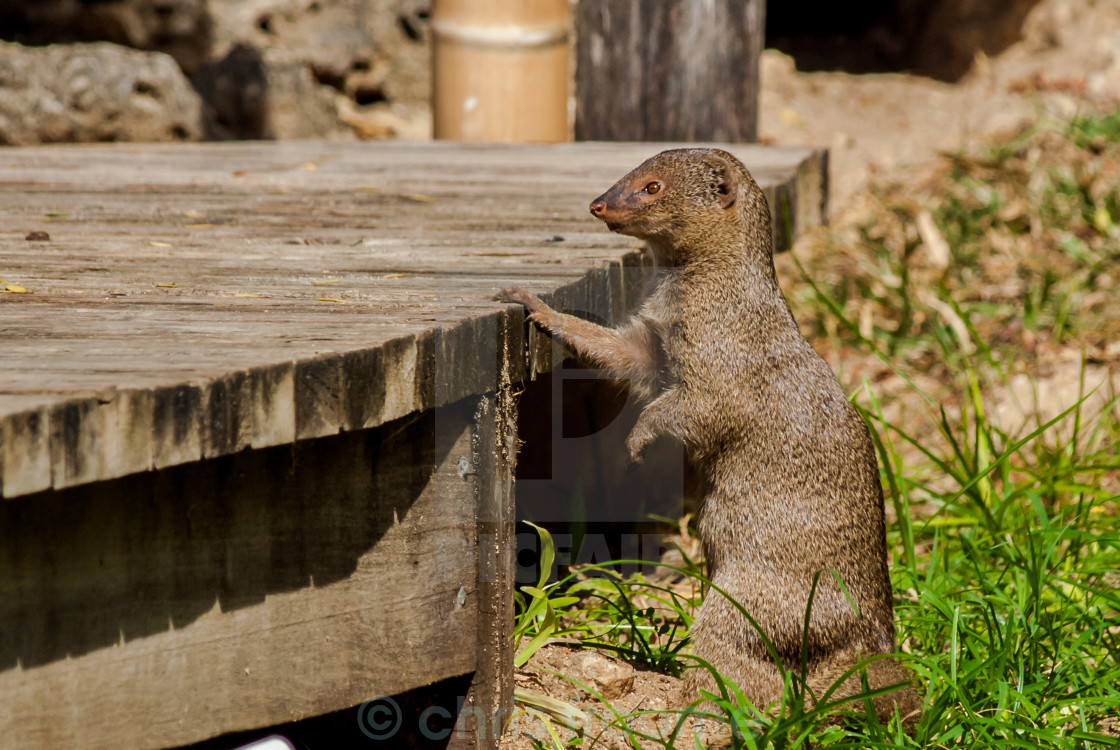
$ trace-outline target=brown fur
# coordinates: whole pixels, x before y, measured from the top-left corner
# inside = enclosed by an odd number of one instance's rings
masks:
[[[649,295],[636,315],[613,330],[556,311],[518,287],[503,290],[498,299],[524,304],[530,318],[588,359],[628,380],[634,393],[648,401],[626,443],[633,459],[640,462],[645,447],[662,434],[681,440],[701,479],[703,500],[697,524],[712,581],[741,603],[769,636],[786,668],[800,672],[805,612],[814,575],[821,574],[811,608],[807,683],[818,697],[861,656],[892,653],[895,647],[882,495],[875,453],[868,429],[843,392],[827,364],[802,337],[776,279],[772,256],[770,215],[765,197],[745,167],[726,151],[696,148],[666,151],[646,161],[590,205],[611,230],[647,241],[658,267]],[[781,676],[756,631],[722,596],[710,591],[693,628],[693,650],[737,683],[754,705],[764,707],[781,697]],[[892,659],[880,659],[868,669],[871,687],[909,681],[909,673]],[[885,719],[897,704],[903,715],[917,716],[918,696],[909,688],[876,701],[877,712]],[[693,689],[710,686],[705,670],[694,669],[687,680]],[[860,611],[853,610],[830,571],[840,576]],[[842,695],[859,691],[858,677],[845,684]]]

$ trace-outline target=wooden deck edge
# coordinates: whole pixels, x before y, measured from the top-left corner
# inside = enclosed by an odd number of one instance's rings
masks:
[[[457,695],[475,717],[509,715],[512,692],[513,539],[513,400],[508,390],[476,396],[372,429],[357,431],[47,494],[29,515],[11,503],[6,517],[34,522],[6,524],[0,677],[0,730],[7,747],[165,748],[349,709],[377,697],[398,695],[462,675]],[[497,747],[494,721],[478,725],[479,747]],[[361,742],[360,719],[349,727]]]
[[[453,328],[400,337],[371,348],[247,369],[206,382],[190,382],[148,389],[114,389],[0,416],[0,497],[8,498],[110,479],[257,448],[377,426],[405,415],[455,401],[468,395],[493,391],[500,371],[518,382],[550,369],[553,360],[548,339],[526,325],[521,311],[495,303],[495,311],[467,320]],[[787,250],[794,239],[827,220],[827,150],[809,150],[798,166],[765,190],[774,219],[775,251]],[[633,308],[648,269],[642,254],[634,250],[591,271],[579,281],[557,289],[552,296],[570,309],[587,311],[609,323],[618,322]]]

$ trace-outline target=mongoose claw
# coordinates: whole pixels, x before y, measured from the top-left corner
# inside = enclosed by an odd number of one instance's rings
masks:
[[[548,324],[550,309],[537,296],[527,292],[520,287],[512,286],[501,290],[493,298],[498,301],[522,305],[526,308],[528,320],[544,325]]]
[[[521,304],[531,309],[535,297],[516,285],[502,289],[494,295],[493,299],[500,302],[509,303]]]

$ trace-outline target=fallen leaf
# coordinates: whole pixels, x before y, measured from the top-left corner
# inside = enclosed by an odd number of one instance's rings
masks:
[[[326,302],[342,303],[346,303],[347,300],[340,298],[327,298],[317,298],[317,301]]]
[[[931,214],[928,210],[923,209],[917,217],[916,224],[918,232],[924,246],[931,265],[936,269],[944,270],[949,267],[951,260],[951,253],[949,245],[937,227]]]
[[[394,273],[392,274],[386,274],[381,277],[383,278],[402,278],[406,275],[402,273]]]
[[[958,339],[961,351],[966,354],[975,353],[975,346],[967,325],[951,305],[935,297],[929,292],[924,290],[918,294],[921,301],[940,315],[945,323],[951,328]]]
[[[261,294],[238,293],[233,296],[239,298],[269,298],[265,295]]]
[[[427,195],[416,193],[412,193],[410,194],[404,194],[402,197],[408,200],[419,202],[435,202],[435,198]]]
[[[382,188],[376,187],[358,187],[354,189],[356,192],[371,193],[378,193],[382,192]]]
[[[47,232],[39,230],[29,232],[24,239],[30,241],[49,241],[50,237]]]
[[[177,288],[177,285],[174,283],[155,283],[155,286],[159,288]]]
[[[5,288],[7,292],[18,294],[28,294],[33,292],[17,284],[13,283],[8,283]]]
[[[802,120],[799,114],[789,107],[782,107],[779,112],[779,120],[785,125],[792,127],[798,127],[802,124]]]
[[[48,213],[44,215],[49,218],[65,218],[69,216],[69,213]]]
[[[287,194],[290,190],[283,188],[272,188],[267,191],[267,194],[272,195],[280,195]]]
[[[188,210],[183,212],[183,216],[187,218],[198,219],[203,218],[206,216],[201,212],[192,210]]]
[[[340,283],[340,279],[333,278],[331,279],[317,279],[312,281],[313,284],[318,285],[324,285],[335,284]]]
[[[244,176],[248,174],[248,170],[237,170],[233,172],[232,171],[232,176],[235,177],[240,177]]]
[[[302,168],[307,171],[313,171],[317,169],[317,165],[313,162],[307,162],[303,164]]]
[[[159,241],[149,241],[148,245],[155,247],[171,247],[170,243]]]

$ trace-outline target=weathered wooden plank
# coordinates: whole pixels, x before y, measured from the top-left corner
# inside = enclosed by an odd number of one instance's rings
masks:
[[[10,415],[0,423],[0,473],[0,487],[7,498],[36,492],[50,488],[52,472],[50,453],[50,406],[46,405],[37,407],[29,405]]]
[[[587,213],[587,202],[661,144],[561,144],[554,146],[467,146],[443,143],[405,144],[257,143],[174,146],[151,144],[13,149],[0,152],[0,222],[15,233],[0,236],[0,278],[33,290],[33,294],[0,294],[0,456],[0,490],[5,497],[124,475],[307,437],[366,427],[468,396],[500,366],[482,347],[494,346],[507,314],[491,297],[496,289],[514,282],[578,308],[591,308],[607,321],[619,318],[637,297],[644,261],[637,242],[608,233]],[[790,222],[775,229],[780,242],[820,221],[825,188],[822,156],[810,150],[734,147]],[[28,427],[46,406],[47,461],[27,443],[43,439]],[[531,363],[515,348],[513,368],[547,370],[551,360],[543,354]],[[49,231],[51,242],[23,241],[30,230]]]
[[[512,485],[507,463],[512,435],[498,436],[498,425],[509,420],[508,406],[482,397],[369,429],[260,450],[0,503],[0,735],[6,748],[160,748],[338,710],[458,675],[477,673],[468,703],[489,712],[508,697],[509,654],[502,651],[511,615]]]
[[[516,411],[509,372],[500,373],[495,397],[481,400],[474,419],[475,430],[471,466],[465,469],[473,473],[477,500],[476,506],[478,565],[478,613],[477,668],[464,705],[466,709],[460,719],[452,746],[458,748],[484,747],[497,749],[502,731],[513,710],[513,661],[515,644],[510,636],[514,609],[515,532],[514,471],[516,448]],[[511,325],[499,331],[500,350],[508,348],[522,327]]]
[[[160,747],[336,710],[454,676],[473,675],[467,701],[493,730],[509,700],[514,422],[509,387],[551,367],[559,350],[515,309],[492,302],[493,291],[514,281],[550,297],[555,304],[613,321],[634,305],[649,268],[635,241],[606,233],[586,212],[587,201],[659,146],[618,144],[511,147],[286,143],[19,149],[0,152],[0,223],[17,231],[0,237],[0,277],[35,292],[0,295],[0,495],[0,560],[0,734],[22,747]],[[825,189],[817,152],[737,149],[797,232],[820,220],[812,205]],[[494,738],[467,722],[461,746],[494,746]],[[47,244],[19,239],[33,228],[51,232]]]
[[[294,392],[295,388],[294,366],[290,363],[282,363],[271,367],[255,368],[247,373],[251,383],[252,412],[250,422],[252,426],[251,446],[256,448],[287,444],[296,441]]]
[[[141,390],[115,390],[104,395],[99,401],[100,418],[103,434],[111,438],[99,443],[99,462],[98,479],[118,472],[122,475],[145,471],[154,465],[152,437],[155,429],[153,422],[152,392]]]
[[[203,389],[192,383],[153,390],[151,407],[153,466],[158,469],[200,460],[203,455],[203,436],[204,400]],[[56,480],[55,487],[59,488],[77,483],[63,485]]]
[[[334,355],[296,363],[294,387],[296,431],[296,439],[320,437],[339,432],[344,422],[342,411],[342,357]]]
[[[235,371],[211,381],[208,390],[204,458],[210,458],[235,453],[249,446],[251,442],[249,408],[251,401],[251,392],[246,371]]]

